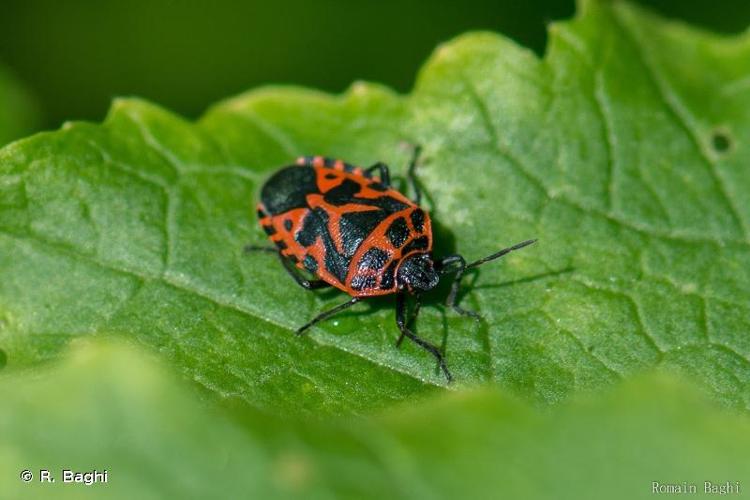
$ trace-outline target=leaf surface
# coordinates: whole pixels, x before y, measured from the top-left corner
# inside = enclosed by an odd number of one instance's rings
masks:
[[[492,388],[441,395],[428,401],[395,406],[383,415],[300,422],[246,411],[239,421],[197,403],[194,393],[178,383],[151,357],[129,347],[98,342],[79,345],[61,366],[0,381],[3,403],[0,407],[0,466],[5,473],[0,479],[3,494],[12,498],[158,498],[398,498],[410,499],[469,498],[652,499],[654,484],[669,486],[692,485],[703,494],[706,480],[717,486],[745,486],[750,440],[750,422],[746,416],[717,411],[684,385],[663,377],[634,380],[599,399],[578,401],[542,413]],[[89,485],[63,483],[63,469],[78,472],[107,471],[108,483]],[[39,469],[49,470],[56,483],[39,482]],[[31,483],[23,483],[17,476],[26,468],[35,475]]]
[[[472,260],[529,237],[540,243],[480,269],[466,283],[461,304],[483,313],[481,325],[440,308],[445,287],[429,299],[417,326],[420,335],[444,347],[458,386],[492,382],[538,402],[554,402],[654,367],[682,370],[699,379],[721,402],[744,409],[750,405],[750,172],[748,165],[750,38],[722,38],[659,19],[624,3],[583,2],[577,19],[552,26],[548,52],[542,60],[497,34],[470,34],[439,47],[422,71],[412,95],[400,96],[375,85],[357,83],[339,97],[296,88],[266,87],[218,104],[195,124],[135,98],[116,101],[103,125],[77,123],[12,144],[0,153],[0,343],[8,368],[30,366],[56,355],[73,337],[116,334],[149,346],[209,393],[273,412],[358,413],[436,392],[446,383],[429,354],[408,343],[398,350],[391,301],[375,301],[320,325],[307,338],[296,338],[292,331],[317,313],[346,299],[337,293],[312,294],[295,286],[272,255],[243,255],[244,244],[264,242],[253,213],[257,190],[267,175],[302,154],[324,154],[366,166],[383,159],[402,175],[410,152],[404,143],[421,144],[426,152],[418,172],[436,225],[437,253],[459,252]]]

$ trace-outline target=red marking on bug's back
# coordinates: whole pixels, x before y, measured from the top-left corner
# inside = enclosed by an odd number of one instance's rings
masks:
[[[410,216],[411,212],[419,207],[396,189],[372,189],[370,185],[381,180],[378,176],[365,176],[362,168],[349,165],[340,160],[328,160],[320,156],[298,158],[296,163],[307,168],[314,168],[317,192],[305,194],[305,207],[292,209],[271,217],[261,204],[258,209],[264,214],[261,224],[272,227],[275,232],[269,237],[279,248],[282,254],[292,259],[298,268],[305,269],[305,259],[314,259],[316,265],[314,275],[352,296],[361,297],[392,294],[397,291],[395,276],[400,260],[414,253],[429,253],[432,248],[431,222],[425,211],[421,232],[416,230]],[[346,213],[378,211],[383,209],[370,204],[354,202],[336,205],[326,202],[326,193],[347,181],[354,182],[360,187],[354,198],[370,200],[388,197],[403,204],[404,208],[385,217],[366,235],[352,255],[348,257],[346,275],[343,280],[331,273],[326,266],[326,247],[322,237],[317,237],[313,244],[306,247],[300,244],[295,237],[303,227],[305,219],[313,210],[322,210],[327,216],[326,228],[337,253],[344,256],[341,219]],[[409,235],[402,245],[395,247],[388,237],[387,230],[398,217],[405,219]],[[377,271],[360,265],[365,254],[374,247],[388,254],[386,261]],[[410,250],[406,255],[403,251],[413,239],[426,236],[427,240],[423,248]],[[365,278],[374,278],[368,281],[372,286],[355,290],[352,282],[356,279],[361,283]],[[393,274],[389,277],[385,276],[386,271]],[[382,288],[384,281],[388,286]]]

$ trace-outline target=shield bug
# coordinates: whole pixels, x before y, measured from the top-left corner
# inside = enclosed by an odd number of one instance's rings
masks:
[[[412,320],[418,314],[421,294],[436,287],[443,276],[453,274],[452,285],[445,304],[462,315],[479,318],[477,313],[461,308],[456,301],[461,280],[465,272],[531,244],[537,240],[527,240],[470,263],[458,254],[437,258],[432,255],[433,238],[430,216],[420,207],[421,193],[414,174],[420,149],[416,147],[407,171],[407,178],[415,196],[411,199],[392,187],[388,165],[379,162],[365,169],[340,161],[318,156],[299,157],[295,165],[283,167],[272,175],[262,187],[257,210],[259,223],[275,247],[246,246],[247,251],[257,250],[277,253],[285,269],[299,285],[309,290],[333,286],[347,293],[351,299],[320,314],[296,330],[299,335],[317,323],[369,297],[396,294],[396,323],[401,333],[397,346],[407,337],[434,356],[449,382],[453,380],[443,355],[436,346],[416,335],[410,328],[406,316],[406,297],[411,294],[416,300]],[[310,272],[316,279],[307,279],[299,270]]]

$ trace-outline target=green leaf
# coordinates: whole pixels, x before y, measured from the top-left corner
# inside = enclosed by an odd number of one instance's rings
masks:
[[[634,381],[597,401],[581,401],[546,412],[537,411],[495,390],[469,391],[394,409],[382,416],[300,422],[251,413],[242,422],[201,406],[152,359],[131,349],[99,343],[79,346],[64,364],[37,374],[0,381],[3,403],[0,407],[0,466],[5,473],[0,481],[5,496],[12,498],[175,498],[499,498],[622,499],[653,498],[653,482],[674,485],[692,484],[703,493],[706,481],[745,488],[750,440],[750,420],[745,416],[717,412],[683,385],[662,377]],[[108,483],[89,486],[62,484],[64,469],[80,472],[107,470]],[[51,471],[55,484],[38,482],[40,468]],[[37,478],[24,484],[17,476],[26,468]]]
[[[444,347],[458,387],[491,381],[538,402],[554,402],[654,367],[682,370],[699,379],[722,403],[750,408],[750,171],[748,167],[750,37],[722,38],[656,18],[624,3],[585,2],[577,19],[552,26],[548,52],[542,60],[497,34],[469,34],[439,48],[422,71],[413,94],[402,97],[374,85],[356,84],[338,98],[296,88],[265,88],[219,103],[194,125],[140,100],[117,100],[103,125],[78,123],[16,143],[0,151],[0,344],[11,370],[55,356],[71,338],[95,334],[125,336],[153,348],[209,393],[273,412],[358,413],[431,393],[446,383],[429,354],[410,344],[395,349],[397,334],[390,300],[378,301],[319,325],[306,339],[293,336],[294,329],[316,313],[345,299],[338,293],[311,294],[295,286],[272,255],[242,255],[243,244],[264,241],[251,210],[258,187],[270,172],[301,154],[325,154],[365,165],[384,159],[401,175],[410,152],[402,142],[423,144],[425,156],[418,173],[429,196],[426,203],[438,225],[437,252],[460,252],[471,260],[530,237],[540,243],[480,269],[466,284],[461,303],[484,314],[481,325],[439,307],[446,290],[433,295],[419,318],[418,333]]]
[[[22,137],[37,129],[40,120],[39,111],[36,103],[29,93],[4,66],[0,64],[0,146],[4,145],[12,140]]]
[[[261,448],[257,440],[231,425],[216,412],[199,407],[194,396],[175,383],[153,359],[124,346],[100,344],[79,345],[65,364],[46,370],[35,376],[6,377],[1,382],[3,401],[0,419],[3,438],[0,448],[0,465],[5,472],[0,482],[4,496],[11,498],[40,498],[51,493],[58,498],[146,498],[238,498],[243,497],[268,498],[268,455]],[[107,471],[108,483],[88,486],[63,483],[63,469],[79,472]],[[41,468],[50,471],[55,483],[39,482]],[[35,478],[29,483],[20,481],[21,470],[31,470]]]

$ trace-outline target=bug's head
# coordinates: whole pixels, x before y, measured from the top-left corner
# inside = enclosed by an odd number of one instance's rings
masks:
[[[430,290],[436,287],[440,278],[439,274],[434,267],[433,262],[429,254],[413,254],[403,261],[398,269],[396,279],[398,287],[410,291],[415,291],[420,292]]]

